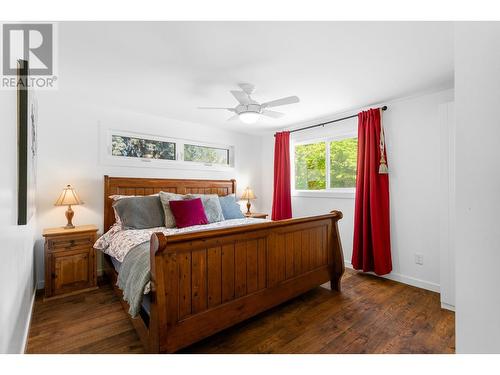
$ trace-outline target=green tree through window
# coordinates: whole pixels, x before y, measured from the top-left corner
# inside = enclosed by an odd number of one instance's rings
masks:
[[[326,144],[324,142],[309,144],[295,146],[295,188],[299,190],[321,190],[326,188]]]
[[[206,163],[222,164],[227,165],[229,164],[229,150],[227,149],[218,148],[203,146],[194,145],[188,144],[184,144],[184,161],[190,161]]]
[[[357,153],[357,138],[348,138],[342,140],[330,142],[330,188],[354,188],[356,183]]]
[[[295,146],[294,154],[295,160],[295,189],[300,190],[323,190],[329,188],[333,189],[338,188],[354,188],[356,180],[357,148],[357,138],[347,138],[341,140],[325,141],[307,144],[300,144]],[[327,151],[331,157],[327,160]]]
[[[175,143],[132,137],[112,135],[112,156],[119,156],[154,159],[175,160],[176,151],[175,147]]]

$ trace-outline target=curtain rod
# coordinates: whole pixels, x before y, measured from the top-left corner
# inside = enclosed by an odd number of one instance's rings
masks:
[[[358,114],[354,114],[356,115],[353,115],[337,119],[322,123],[305,127],[297,129],[291,130],[290,129],[289,133],[293,133],[299,131],[301,131],[317,127],[326,125],[328,124],[337,122],[356,117],[358,116]],[[387,110],[388,107],[387,106],[383,106],[379,108],[376,109],[382,109],[383,111]]]

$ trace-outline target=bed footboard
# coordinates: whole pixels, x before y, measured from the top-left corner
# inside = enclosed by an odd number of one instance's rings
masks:
[[[250,227],[236,227],[204,232],[191,233],[167,237],[160,233],[154,234],[151,239],[151,312],[149,330],[149,352],[174,352],[193,343],[301,294],[328,281],[333,290],[340,291],[340,281],[345,268],[337,223],[343,214],[337,210],[326,215],[257,224]]]

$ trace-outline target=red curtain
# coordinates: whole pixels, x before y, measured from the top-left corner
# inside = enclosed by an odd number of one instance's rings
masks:
[[[386,161],[385,147],[380,148],[381,120],[380,109],[371,109],[358,114],[358,152],[356,188],[354,230],[352,265],[356,270],[373,271],[379,275],[390,273],[392,268],[390,237],[389,196],[389,185],[388,174],[380,174],[379,169],[382,153]]]
[[[277,220],[288,219],[292,217],[291,200],[290,162],[290,150],[289,141],[290,135],[288,131],[275,133],[274,165],[274,188],[272,214],[272,220]]]

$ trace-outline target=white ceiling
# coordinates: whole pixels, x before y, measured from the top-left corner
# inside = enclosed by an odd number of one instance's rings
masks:
[[[77,85],[77,90],[94,92],[96,96],[105,95],[110,106],[122,107],[131,110],[240,131],[255,133],[281,128],[315,119],[422,91],[453,86],[453,24],[448,22],[162,22],[68,22],[59,24],[59,84],[61,88]],[[237,103],[228,90],[237,89],[238,82],[249,82],[256,85],[255,100],[263,102],[291,95],[300,96],[301,103],[275,108],[287,115],[281,119],[261,119],[256,125],[245,125],[239,121],[227,122],[231,112],[199,110],[197,106],[212,106],[233,107]]]

